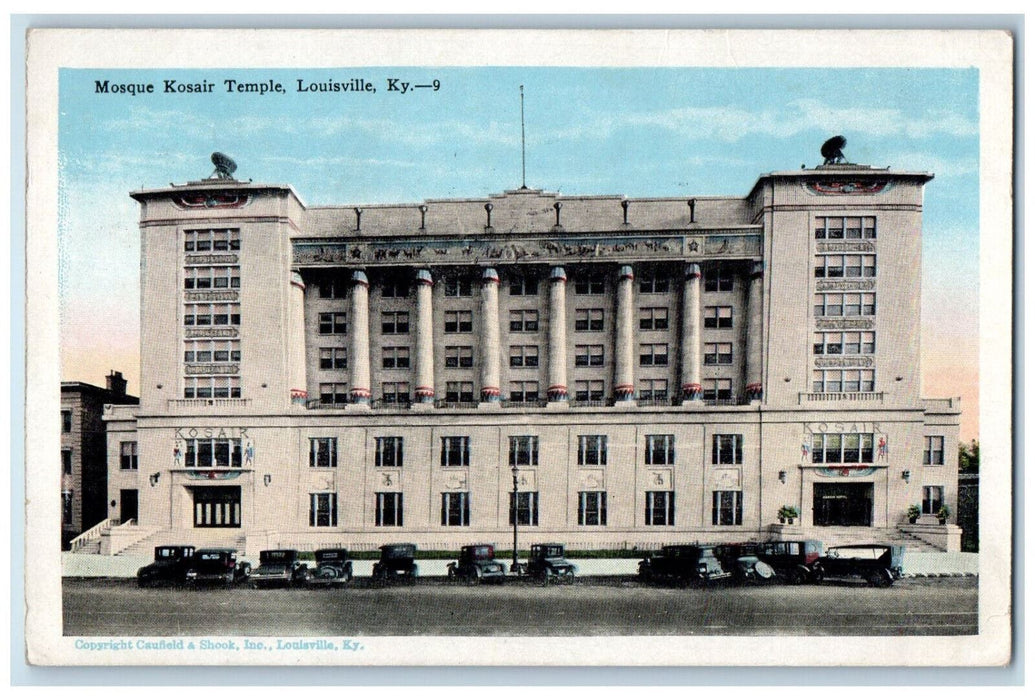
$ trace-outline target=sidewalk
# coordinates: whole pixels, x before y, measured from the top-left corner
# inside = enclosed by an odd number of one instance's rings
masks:
[[[135,577],[137,569],[152,562],[150,557],[132,556],[108,556],[62,552],[62,575],[69,577],[101,577],[130,578]],[[904,576],[973,576],[978,574],[978,553],[949,553],[905,552],[904,567]],[[586,576],[631,576],[637,573],[638,559],[573,559],[579,574]],[[449,560],[418,560],[419,573],[423,576],[446,576]],[[374,560],[360,560],[353,563],[354,575],[362,577],[370,576]]]

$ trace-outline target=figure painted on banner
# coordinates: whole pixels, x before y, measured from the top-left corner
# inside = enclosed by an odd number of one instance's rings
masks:
[[[254,448],[253,444],[250,440],[246,443],[245,452],[245,465],[252,465],[254,457]]]
[[[802,442],[801,449],[801,457],[803,461],[807,461],[809,458],[811,450],[811,446],[810,441],[807,439]]]
[[[888,454],[886,437],[882,435],[878,440],[878,457],[883,459],[887,458]]]
[[[182,452],[179,441],[174,444],[173,456],[174,458],[174,462],[177,467],[181,466]]]

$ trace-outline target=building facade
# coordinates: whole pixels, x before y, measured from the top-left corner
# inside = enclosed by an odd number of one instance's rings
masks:
[[[106,387],[102,388],[82,382],[61,382],[61,417],[61,542],[64,550],[73,539],[108,516],[106,507],[108,466],[105,426],[102,416],[106,405],[115,404],[130,405],[138,399],[126,394],[127,384],[120,372],[113,371],[106,377]]]
[[[507,543],[516,516],[522,545],[552,539],[580,548],[647,547],[670,542],[738,540],[818,531],[821,539],[872,538],[914,527],[916,537],[958,549],[958,530],[934,520],[942,504],[955,511],[959,400],[922,398],[920,369],[921,196],[930,174],[839,164],[762,175],[746,197],[638,198],[561,196],[525,188],[479,199],[435,200],[406,205],[306,206],[290,186],[254,184],[223,177],[131,193],[141,208],[141,403],[109,410],[109,503],[136,499],[138,526],[123,531],[112,545],[189,536],[247,547],[345,545],[359,550],[398,540],[446,549],[477,541]],[[139,469],[122,469],[111,449],[130,440],[138,446]],[[801,513],[793,527],[777,523],[782,505]],[[921,504],[925,515],[915,527],[906,522],[909,505]]]

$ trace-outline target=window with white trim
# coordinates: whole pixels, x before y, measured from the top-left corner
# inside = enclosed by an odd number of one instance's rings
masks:
[[[511,332],[538,332],[539,328],[539,312],[536,310],[513,310],[509,312],[509,327]]]
[[[381,313],[381,331],[383,335],[401,335],[409,333],[409,313],[404,311],[389,311]]]
[[[443,314],[445,319],[444,326],[444,332],[452,334],[455,333],[468,333],[472,332],[473,324],[473,316],[471,311],[447,311]]]
[[[309,523],[310,527],[337,527],[337,493],[310,493],[310,512]]]
[[[668,399],[669,395],[669,383],[667,379],[653,378],[644,378],[638,380],[638,396],[640,400],[663,401]]]
[[[579,500],[578,517],[578,525],[583,526],[607,526],[607,493],[603,491],[580,491],[578,495]]]
[[[138,443],[135,441],[120,442],[120,470],[138,470]]]
[[[538,465],[538,451],[539,445],[538,436],[523,435],[521,436],[509,436],[509,466],[534,466]]]
[[[713,434],[712,439],[711,462],[714,465],[731,465],[743,463],[743,434]]]
[[[607,435],[579,435],[578,462],[579,466],[605,466],[607,463],[607,446],[608,442]]]
[[[410,386],[409,382],[382,382],[382,390],[381,401],[386,404],[407,404],[410,400]]]
[[[337,439],[333,437],[318,437],[309,439],[310,444],[309,459],[309,466],[314,468],[333,467],[337,467]]]
[[[347,360],[347,350],[343,347],[324,347],[319,349],[319,365],[321,370],[340,370],[347,369],[348,365]]]
[[[712,518],[712,524],[718,526],[737,526],[742,525],[743,495],[741,491],[713,491]]]
[[[604,362],[604,345],[576,345],[575,348],[574,362],[576,367],[599,366],[603,366]]]
[[[729,306],[705,306],[703,316],[704,328],[708,329],[729,328],[733,328],[733,307]]]
[[[470,525],[470,492],[444,492],[442,496],[441,523],[444,526],[458,526],[462,527]]]
[[[375,494],[375,526],[380,527],[403,527],[403,493],[399,492],[379,492]]]
[[[347,333],[347,325],[346,321],[347,317],[345,313],[320,313],[318,316],[318,331],[320,335],[340,335]]]
[[[874,459],[874,439],[872,433],[856,433],[846,434],[826,433],[824,434],[813,434],[812,443],[812,462],[818,464],[824,463],[835,464],[872,463]]]
[[[379,467],[398,466],[403,466],[403,451],[404,439],[400,436],[384,436],[376,438],[375,447],[375,466]]]
[[[385,369],[404,369],[410,367],[410,348],[407,346],[389,346],[382,348],[382,367]]]
[[[539,366],[539,347],[536,345],[512,345],[509,349],[509,366],[516,368],[534,368]]]
[[[667,330],[669,327],[669,309],[665,307],[641,307],[639,310],[639,330]]]
[[[348,404],[348,385],[345,383],[319,383],[319,391],[320,403],[325,405],[344,404]]]
[[[669,345],[666,343],[640,343],[639,362],[640,366],[667,366],[669,357]]]
[[[470,462],[470,438],[467,436],[445,436],[441,438],[441,466],[469,466]]]
[[[574,383],[574,401],[602,401],[604,398],[604,380],[576,380]]]
[[[516,512],[518,526],[538,526],[538,506],[539,496],[538,492],[526,492],[517,492],[516,510],[515,507],[515,493],[510,491],[510,506],[508,510],[508,525],[514,526],[514,517]]]
[[[599,308],[577,308],[575,314],[575,321],[574,330],[578,332],[602,331],[604,328],[604,310]]]
[[[705,365],[721,365],[732,364],[733,360],[733,347],[732,343],[704,343],[704,349],[703,360]]]
[[[675,491],[647,491],[645,495],[645,525],[652,526],[674,526],[674,509]]]
[[[651,466],[670,465],[675,465],[675,452],[676,440],[674,434],[645,435],[645,450],[644,463]]]
[[[463,402],[474,402],[474,387],[473,382],[453,381],[446,381],[445,401],[454,403]]]
[[[819,393],[866,392],[874,392],[874,370],[856,369],[836,369],[832,370],[813,370],[813,391]]]
[[[815,238],[819,240],[834,239],[876,239],[876,221],[874,216],[851,217],[837,216],[821,216],[815,218]]]
[[[925,436],[925,444],[923,456],[923,464],[932,466],[945,464],[944,455],[944,436]]]
[[[208,229],[206,230],[191,230],[185,231],[184,240],[184,252],[229,251],[235,251],[240,249],[240,232],[236,229]]]
[[[539,400],[539,383],[536,381],[512,381],[509,383],[510,393],[510,401],[519,402],[535,402]]]
[[[923,488],[923,496],[921,504],[921,512],[925,515],[932,515],[937,516],[944,503],[944,486],[926,485]]]
[[[445,346],[444,365],[446,369],[469,368],[473,367],[473,350],[472,346]]]
[[[187,438],[185,442],[184,465],[189,468],[228,467],[242,467],[241,438]]]
[[[831,255],[815,255],[814,277],[831,279],[840,278],[871,278],[876,276],[876,254],[841,254]]]

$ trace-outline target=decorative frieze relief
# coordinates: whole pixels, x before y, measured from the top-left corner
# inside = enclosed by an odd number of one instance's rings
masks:
[[[188,375],[215,375],[226,374],[230,375],[239,373],[239,364],[216,364],[206,363],[204,364],[185,364],[185,373]]]
[[[873,358],[866,356],[843,356],[841,357],[824,357],[815,359],[815,367],[820,368],[839,368],[862,367],[872,367],[874,364]]]
[[[847,179],[841,180],[832,179],[828,180],[812,180],[803,182],[803,186],[810,194],[825,195],[871,195],[883,193],[891,188],[892,182],[885,180],[867,180]]]
[[[816,321],[816,326],[817,330],[828,330],[832,331],[839,330],[869,330],[874,328],[874,319],[866,318],[832,319],[823,318]]]
[[[186,259],[186,265],[229,265],[238,264],[240,257],[236,254],[187,254]]]
[[[187,302],[207,302],[230,301],[239,301],[239,292],[230,290],[224,291],[197,291],[185,292],[184,299]]]
[[[821,253],[854,252],[875,252],[875,246],[871,241],[854,240],[852,241],[816,241],[816,252]]]
[[[185,329],[185,338],[191,339],[196,338],[236,338],[240,334],[237,328],[229,327],[231,328],[189,328]]]
[[[816,280],[816,291],[862,291],[875,289],[875,281],[871,279],[864,279],[860,280]]]

